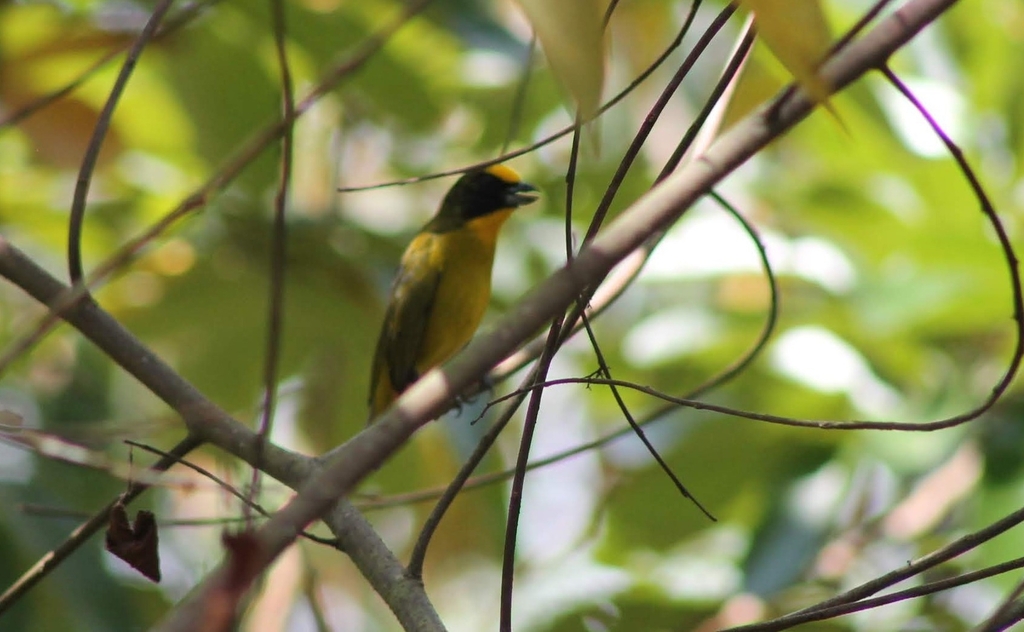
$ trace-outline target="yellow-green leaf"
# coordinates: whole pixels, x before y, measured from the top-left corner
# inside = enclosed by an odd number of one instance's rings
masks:
[[[819,0],[741,0],[741,4],[753,13],[758,34],[801,86],[816,102],[826,104],[831,88],[817,76],[817,70],[828,50],[832,39]]]
[[[554,2],[547,0],[520,0],[520,4],[531,23],[556,77],[576,101],[580,117],[584,120],[592,118],[599,106],[604,77],[604,46],[601,3],[596,0],[561,0]]]

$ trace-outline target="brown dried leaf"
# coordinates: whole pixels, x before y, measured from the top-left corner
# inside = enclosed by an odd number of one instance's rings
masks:
[[[202,632],[224,632],[232,629],[239,602],[261,570],[262,550],[255,534],[249,531],[234,534],[226,533],[222,534],[222,542],[227,551],[227,568],[217,584],[207,595],[203,605]]]
[[[130,525],[125,506],[121,503],[117,503],[112,510],[106,535],[106,547],[108,551],[123,560],[150,580],[158,583],[161,578],[158,551],[158,533],[154,513],[142,509],[137,513],[134,524]]]

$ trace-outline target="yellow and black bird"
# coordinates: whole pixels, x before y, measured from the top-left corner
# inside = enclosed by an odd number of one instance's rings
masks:
[[[448,360],[471,339],[485,312],[490,298],[492,268],[498,232],[515,209],[537,200],[536,188],[523,182],[515,171],[505,165],[494,165],[465,173],[447,193],[436,216],[419,231],[403,254],[399,271],[392,288],[372,367],[369,400],[371,421],[386,409],[398,395],[430,369]]]

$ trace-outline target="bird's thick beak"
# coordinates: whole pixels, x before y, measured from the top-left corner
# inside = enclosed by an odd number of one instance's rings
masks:
[[[508,207],[516,207],[530,204],[539,198],[538,190],[533,186],[525,182],[521,182],[510,186],[506,192],[506,202]]]

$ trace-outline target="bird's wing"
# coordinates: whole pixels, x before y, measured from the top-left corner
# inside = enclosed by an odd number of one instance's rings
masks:
[[[400,392],[420,377],[416,369],[433,307],[442,272],[441,262],[437,258],[437,237],[431,234],[422,234],[415,239],[403,257],[401,268],[392,288],[391,300],[386,313],[384,325],[375,363],[386,363],[388,374],[396,391]],[[381,366],[374,371],[374,380],[381,379]]]

